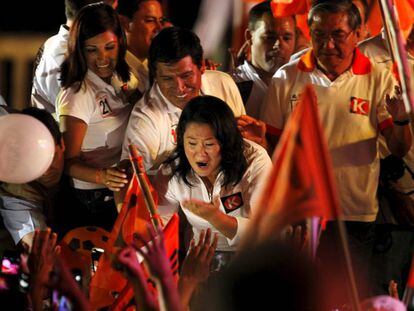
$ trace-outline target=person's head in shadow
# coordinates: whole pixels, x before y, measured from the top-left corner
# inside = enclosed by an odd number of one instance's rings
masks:
[[[300,311],[307,310],[323,310],[322,287],[317,278],[317,270],[314,264],[303,252],[299,252],[290,247],[273,241],[262,244],[256,247],[249,247],[239,252],[228,268],[218,275],[218,279],[213,281],[215,287],[210,291],[214,296],[214,310],[220,311],[243,310],[296,310]]]

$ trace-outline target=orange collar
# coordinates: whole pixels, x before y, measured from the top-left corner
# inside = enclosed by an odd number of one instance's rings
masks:
[[[353,74],[358,75],[363,75],[371,73],[371,63],[368,57],[362,54],[358,47],[356,48],[354,57],[352,65],[352,70]],[[309,49],[300,59],[297,66],[299,70],[306,72],[310,72],[314,70],[316,66],[316,60],[312,49]]]

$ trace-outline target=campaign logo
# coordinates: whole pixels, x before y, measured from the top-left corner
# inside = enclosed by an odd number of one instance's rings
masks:
[[[293,94],[290,99],[289,101],[291,110],[293,110],[293,108],[297,105],[301,98],[301,94],[299,93],[297,94]]]
[[[355,97],[351,97],[350,104],[350,112],[352,113],[364,115],[368,115],[369,111],[369,101],[367,100]]]
[[[177,135],[176,130],[177,124],[175,124],[171,126],[171,135],[173,144],[175,144],[176,146],[177,142]]]
[[[224,197],[221,198],[222,203],[227,214],[228,213],[232,212],[235,210],[239,208],[244,204],[241,192],[240,192]]]

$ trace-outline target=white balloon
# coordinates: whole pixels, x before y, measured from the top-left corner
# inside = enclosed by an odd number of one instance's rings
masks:
[[[0,181],[11,183],[25,183],[36,179],[42,175],[49,167],[54,157],[55,145],[53,138],[50,132],[43,123],[31,116],[16,113],[3,116],[0,116]]]

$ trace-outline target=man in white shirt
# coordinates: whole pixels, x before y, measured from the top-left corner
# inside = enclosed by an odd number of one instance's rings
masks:
[[[278,68],[289,61],[290,56],[294,52],[296,40],[295,21],[294,16],[284,17],[274,17],[271,8],[270,1],[264,1],[254,6],[249,12],[249,22],[245,34],[246,39],[251,49],[251,61],[245,60],[243,64],[239,66],[230,73],[237,85],[239,89],[245,104],[247,114],[255,118],[259,118],[260,109],[272,77]]]
[[[339,0],[334,2],[325,2],[313,6],[309,14],[309,23],[313,48],[296,61],[288,63],[276,72],[268,91],[262,115],[263,120],[278,129],[282,130],[289,116],[300,97],[304,87],[308,84],[312,84],[315,90],[322,125],[332,160],[339,200],[348,233],[348,239],[355,269],[358,269],[359,277],[368,270],[373,243],[374,231],[374,222],[378,209],[376,195],[379,173],[379,159],[377,147],[379,133],[383,134],[390,150],[398,156],[402,156],[408,152],[411,144],[411,134],[408,117],[401,100],[387,97],[394,91],[395,84],[389,73],[376,66],[356,48],[359,37],[361,19],[356,7],[346,0]],[[334,264],[340,254],[337,249],[339,233],[335,223],[329,221],[323,233],[318,251],[326,265]],[[357,282],[364,295],[362,278],[358,278]],[[384,98],[389,98],[385,107]]]
[[[153,82],[152,87],[134,107],[129,120],[124,141],[121,159],[128,159],[128,147],[129,143],[135,144],[143,157],[146,170],[156,170],[165,161],[176,146],[176,138],[175,131],[182,110],[189,100],[199,95],[213,95],[223,100],[230,106],[236,117],[244,115],[245,111],[240,94],[234,82],[230,76],[222,72],[204,70],[202,65],[203,61],[203,51],[198,37],[191,31],[175,27],[171,27],[162,30],[152,41],[149,52],[149,66],[150,78]]]
[[[54,115],[56,110],[55,106],[56,98],[60,90],[60,84],[59,80],[60,76],[60,67],[65,57],[69,35],[69,29],[72,24],[77,13],[83,6],[91,3],[98,2],[98,0],[65,0],[65,6],[66,24],[60,26],[59,32],[55,35],[49,38],[39,50],[36,59],[34,70],[33,82],[31,96],[31,106],[37,107],[45,110]],[[107,0],[107,4],[111,4],[114,0]]]
[[[138,89],[142,94],[149,89],[148,64],[147,60],[149,47],[153,38],[160,30],[164,28],[166,20],[164,16],[161,4],[158,0],[118,0],[117,12],[123,25],[127,40],[128,49],[126,56],[126,60],[131,69],[132,74],[138,79]]]

